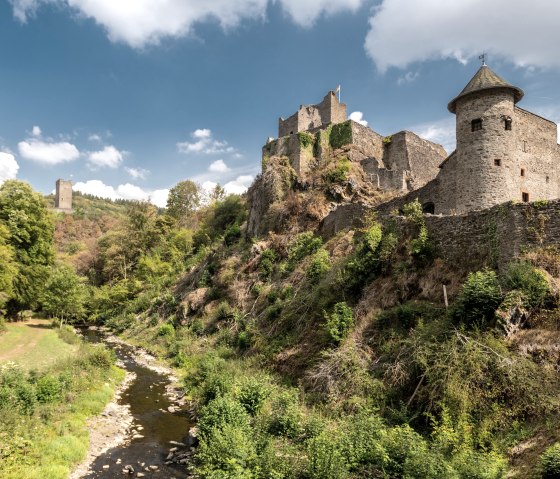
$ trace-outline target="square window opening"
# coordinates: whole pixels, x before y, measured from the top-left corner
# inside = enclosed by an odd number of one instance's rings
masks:
[[[482,130],[482,119],[475,119],[471,121],[471,130],[472,132]]]
[[[494,165],[499,167],[500,165],[501,167],[501,159],[494,159]]]

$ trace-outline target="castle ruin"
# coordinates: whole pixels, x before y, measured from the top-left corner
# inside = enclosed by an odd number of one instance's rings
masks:
[[[56,181],[55,202],[55,208],[60,211],[64,212],[68,212],[72,211],[72,180],[67,180],[59,179]]]

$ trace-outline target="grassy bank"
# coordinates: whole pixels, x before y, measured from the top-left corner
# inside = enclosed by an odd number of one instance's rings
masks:
[[[40,334],[35,346],[42,348],[44,355],[49,354],[50,365],[46,366],[44,361],[20,361],[17,354],[13,354],[14,361],[2,362],[0,369],[0,476],[4,479],[38,478],[45,479],[66,479],[73,466],[85,457],[89,441],[86,425],[87,418],[100,413],[105,405],[113,396],[115,388],[123,378],[124,372],[115,367],[113,354],[103,346],[83,344],[66,331],[59,336],[56,331],[45,328],[44,334]],[[10,324],[8,332],[0,338],[0,348],[8,344],[19,350],[20,339],[25,336],[25,330],[14,330]],[[58,351],[62,351],[66,358],[57,358]],[[68,345],[61,337],[73,343]],[[32,330],[29,335],[38,335]],[[8,350],[0,349],[5,355]],[[15,334],[6,337],[11,331]]]

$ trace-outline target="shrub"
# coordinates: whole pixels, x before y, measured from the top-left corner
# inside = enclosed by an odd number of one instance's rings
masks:
[[[296,389],[282,392],[275,397],[272,404],[272,414],[268,429],[271,434],[278,436],[283,436],[291,438],[297,437],[301,431],[301,420],[302,418]]]
[[[337,441],[332,433],[324,433],[309,441],[307,450],[309,461],[307,474],[310,479],[342,479],[348,477],[348,466]]]
[[[533,266],[529,262],[523,261],[518,261],[510,264],[505,273],[502,279],[504,286],[509,290],[519,290],[523,292],[526,299],[526,306],[532,308],[538,308],[543,306],[551,293],[550,286],[544,273]]]
[[[277,260],[277,256],[274,250],[269,249],[262,251],[259,264],[259,273],[263,279],[268,279],[272,274],[274,270],[274,265]]]
[[[249,427],[249,416],[244,407],[237,401],[230,396],[221,396],[211,401],[200,410],[200,415],[198,425],[200,431],[201,437],[210,437],[213,430],[222,430],[227,425],[231,426],[236,429],[243,431],[247,431]]]
[[[334,305],[333,310],[330,314],[325,313],[326,326],[326,330],[330,338],[334,343],[338,344],[347,337],[353,326],[354,322],[353,310],[348,306],[346,302],[339,302]]]
[[[324,173],[323,178],[328,184],[340,184],[346,182],[348,179],[348,173],[350,172],[351,164],[347,157],[341,157],[337,162],[335,166]]]
[[[473,273],[469,273],[467,280],[464,284],[453,311],[453,315],[455,319],[462,322],[467,325],[482,325],[493,320],[495,315],[495,311],[502,301],[502,292],[495,272],[487,269]]]
[[[36,386],[36,395],[38,402],[42,403],[46,403],[53,402],[60,399],[62,391],[61,384],[57,377],[50,375],[46,375],[38,379]]]
[[[260,410],[264,402],[271,394],[271,388],[267,382],[255,378],[251,378],[246,380],[244,384],[242,384],[237,397],[241,404],[249,414],[254,415]]]
[[[80,337],[75,333],[73,328],[67,325],[63,325],[57,329],[57,333],[60,338],[61,339],[68,344],[74,345],[75,344],[79,344],[81,341]]]
[[[217,398],[227,395],[233,388],[234,380],[229,370],[220,369],[208,374],[203,383],[201,391],[201,396],[205,404]]]
[[[314,144],[315,138],[313,135],[307,132],[298,132],[297,134],[300,144],[303,148],[306,148]]]
[[[225,232],[223,241],[226,246],[230,246],[238,242],[241,238],[242,234],[240,226],[235,224],[228,228]]]
[[[331,268],[331,264],[329,255],[327,251],[323,249],[319,249],[315,254],[307,270],[306,275],[309,281],[314,284],[318,283],[326,274]]]
[[[329,137],[330,145],[333,148],[339,148],[352,142],[352,126],[350,121],[346,121],[346,122],[335,124],[332,126]]]
[[[169,323],[164,323],[166,324],[161,325],[158,331],[158,336],[165,337],[171,337],[175,335],[175,330],[173,325]]]
[[[560,478],[560,443],[556,443],[545,450],[540,459],[541,465],[542,477],[545,479],[556,479]]]
[[[290,246],[288,256],[288,269],[291,270],[295,267],[297,263],[306,257],[317,252],[322,245],[322,239],[314,236],[313,232],[309,231],[298,235],[295,240]]]

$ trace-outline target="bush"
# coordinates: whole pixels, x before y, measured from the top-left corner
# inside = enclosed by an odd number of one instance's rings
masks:
[[[241,404],[249,414],[254,415],[260,410],[264,402],[271,394],[271,388],[267,382],[254,378],[249,378],[245,382],[241,387],[238,394],[238,399]]]
[[[309,281],[314,284],[318,283],[326,274],[331,268],[331,264],[329,255],[327,251],[323,249],[319,249],[315,254],[307,270],[306,275]]]
[[[161,325],[158,331],[158,336],[163,337],[171,337],[175,335],[175,329],[173,325],[169,323],[168,323]]]
[[[266,280],[270,278],[274,270],[274,265],[277,260],[277,256],[274,250],[268,249],[262,252],[260,257],[259,268],[259,272],[262,278]]]
[[[288,270],[292,270],[300,260],[308,256],[317,252],[322,245],[322,239],[314,236],[313,232],[309,231],[298,235],[295,240],[290,246],[288,256]]]
[[[339,148],[352,142],[352,127],[350,121],[346,121],[346,122],[335,124],[332,126],[329,137],[330,146],[335,149]]]
[[[249,416],[244,407],[237,401],[230,396],[221,396],[211,401],[200,410],[200,415],[198,425],[200,431],[201,437],[210,437],[215,430],[222,430],[228,425],[241,431],[248,431],[250,422]]]
[[[309,461],[307,474],[310,479],[342,479],[348,477],[348,466],[337,441],[334,434],[330,433],[324,433],[309,441],[307,450]]]
[[[483,325],[490,322],[494,319],[496,310],[502,301],[503,297],[496,273],[487,269],[473,273],[469,273],[467,280],[464,284],[453,311],[454,318],[468,326],[479,325]]]
[[[353,310],[348,306],[346,302],[339,302],[334,305],[333,311],[329,314],[325,313],[326,326],[326,330],[330,338],[334,343],[338,344],[347,337],[353,326],[354,322]]]
[[[542,307],[550,296],[551,292],[550,286],[544,273],[533,266],[528,262],[524,261],[518,261],[510,264],[502,279],[504,287],[510,290],[518,290],[523,292],[525,297],[525,306],[532,308],[537,308]]]
[[[60,399],[62,392],[61,384],[58,378],[54,376],[50,375],[46,375],[38,379],[36,386],[36,395],[38,402],[43,403],[47,403],[56,401]]]
[[[62,327],[57,329],[57,333],[60,338],[65,342],[72,345],[79,344],[81,341],[80,337],[75,333],[73,328],[67,325],[63,325]]]
[[[102,345],[97,345],[88,347],[88,352],[85,358],[86,362],[93,367],[98,369],[107,370],[111,368],[115,361],[115,354],[113,350],[110,350],[106,347]]]
[[[283,391],[274,398],[272,405],[272,414],[268,429],[271,434],[278,436],[284,436],[290,438],[294,438],[298,436],[302,430],[301,423],[302,416],[299,406],[297,390],[291,391]]]
[[[541,456],[540,460],[541,464],[542,477],[545,479],[556,479],[560,478],[560,443],[556,443],[547,449],[545,451]]]
[[[324,173],[323,178],[328,184],[338,184],[345,183],[348,179],[348,174],[350,171],[351,165],[349,160],[345,156],[337,161],[336,166],[328,170]]]
[[[242,234],[240,226],[235,224],[228,228],[225,232],[223,241],[226,246],[230,246],[238,242],[241,238]]]

